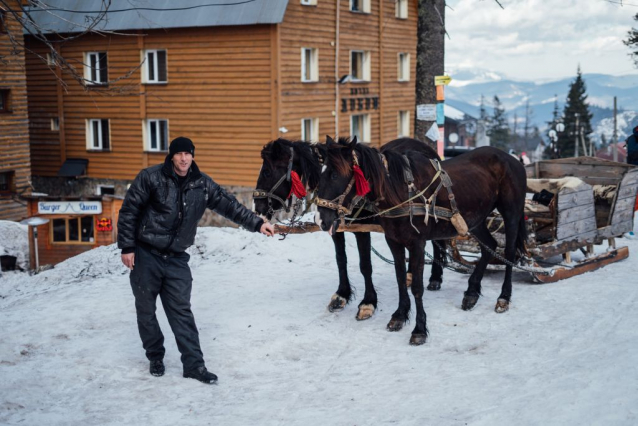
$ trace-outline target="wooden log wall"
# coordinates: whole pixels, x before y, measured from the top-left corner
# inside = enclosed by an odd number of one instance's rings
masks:
[[[13,187],[10,193],[0,193],[0,220],[19,220],[26,217],[27,213],[26,202],[19,199],[19,195],[28,195],[30,191],[30,162],[26,83],[25,68],[25,58],[23,49],[15,49],[10,37],[14,37],[19,43],[23,42],[22,27],[11,13],[4,13],[4,19],[5,25],[4,32],[0,32],[0,56],[3,62],[0,66],[0,90],[9,90],[9,112],[0,112],[0,172],[13,172]],[[17,5],[17,0],[9,0],[8,6]]]
[[[28,82],[32,123],[31,131],[34,175],[55,176],[65,158],[89,158],[88,177],[100,178],[133,179],[140,169],[163,161],[165,153],[144,153],[142,131],[143,119],[168,119],[169,139],[184,136],[191,138],[196,145],[195,160],[201,169],[221,184],[253,186],[260,166],[259,152],[262,146],[273,134],[272,106],[271,25],[256,25],[248,27],[219,27],[155,30],[128,36],[87,36],[62,47],[61,54],[81,69],[84,52],[108,51],[109,80],[122,77],[140,65],[141,53],[144,49],[167,49],[168,82],[164,84],[141,84],[141,69],[109,87],[116,90],[109,93],[92,90],[85,91],[67,75],[63,75],[69,90],[59,90],[54,75],[47,65],[33,55],[28,55]],[[92,118],[110,119],[111,152],[91,152],[86,149],[85,120]],[[50,131],[50,119],[56,116],[60,117],[60,131]],[[38,52],[44,52],[44,46],[28,38],[28,47]]]
[[[594,208],[594,199],[592,187],[586,183],[582,182],[578,186],[572,187],[562,187],[558,193],[556,208],[557,212],[556,227],[556,241],[562,241],[576,240],[581,241],[593,241],[597,233],[596,218]]]

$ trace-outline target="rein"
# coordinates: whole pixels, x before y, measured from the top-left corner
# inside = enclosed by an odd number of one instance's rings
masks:
[[[294,151],[292,147],[290,147],[290,159],[287,168],[287,173],[280,178],[270,191],[266,191],[262,189],[255,189],[253,192],[253,199],[263,199],[267,197],[269,209],[268,214],[273,215],[279,211],[284,210],[289,214],[292,202],[291,196],[292,192],[287,196],[288,204],[286,207],[286,201],[274,194],[274,193],[284,181],[291,181],[293,163]],[[273,199],[279,201],[282,206],[282,208],[274,210],[272,201]]]

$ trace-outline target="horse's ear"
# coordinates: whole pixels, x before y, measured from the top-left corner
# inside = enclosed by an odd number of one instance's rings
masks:
[[[282,156],[284,151],[284,147],[280,140],[275,140],[272,144],[272,158],[276,159],[281,157]]]
[[[349,144],[349,148],[353,150],[354,150],[355,147],[357,143],[357,138],[355,135],[352,140]]]
[[[333,138],[328,135],[326,135],[326,144],[328,145],[335,144],[335,142]]]

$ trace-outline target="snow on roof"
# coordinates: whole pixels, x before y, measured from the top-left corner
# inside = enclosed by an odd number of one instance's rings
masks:
[[[462,120],[464,119],[466,114],[463,112],[451,106],[446,103],[445,105],[444,103],[444,111],[445,117],[450,118],[454,120]]]

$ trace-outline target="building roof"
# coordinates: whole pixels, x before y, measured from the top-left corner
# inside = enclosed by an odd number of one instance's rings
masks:
[[[266,24],[282,23],[288,0],[180,0],[179,2],[171,0],[112,0],[105,17],[95,27],[95,31],[115,31],[145,29],[155,29]],[[106,2],[102,0],[46,0],[49,9],[34,7],[29,8],[31,17],[42,33],[73,33],[85,31],[93,19],[98,18]]]

